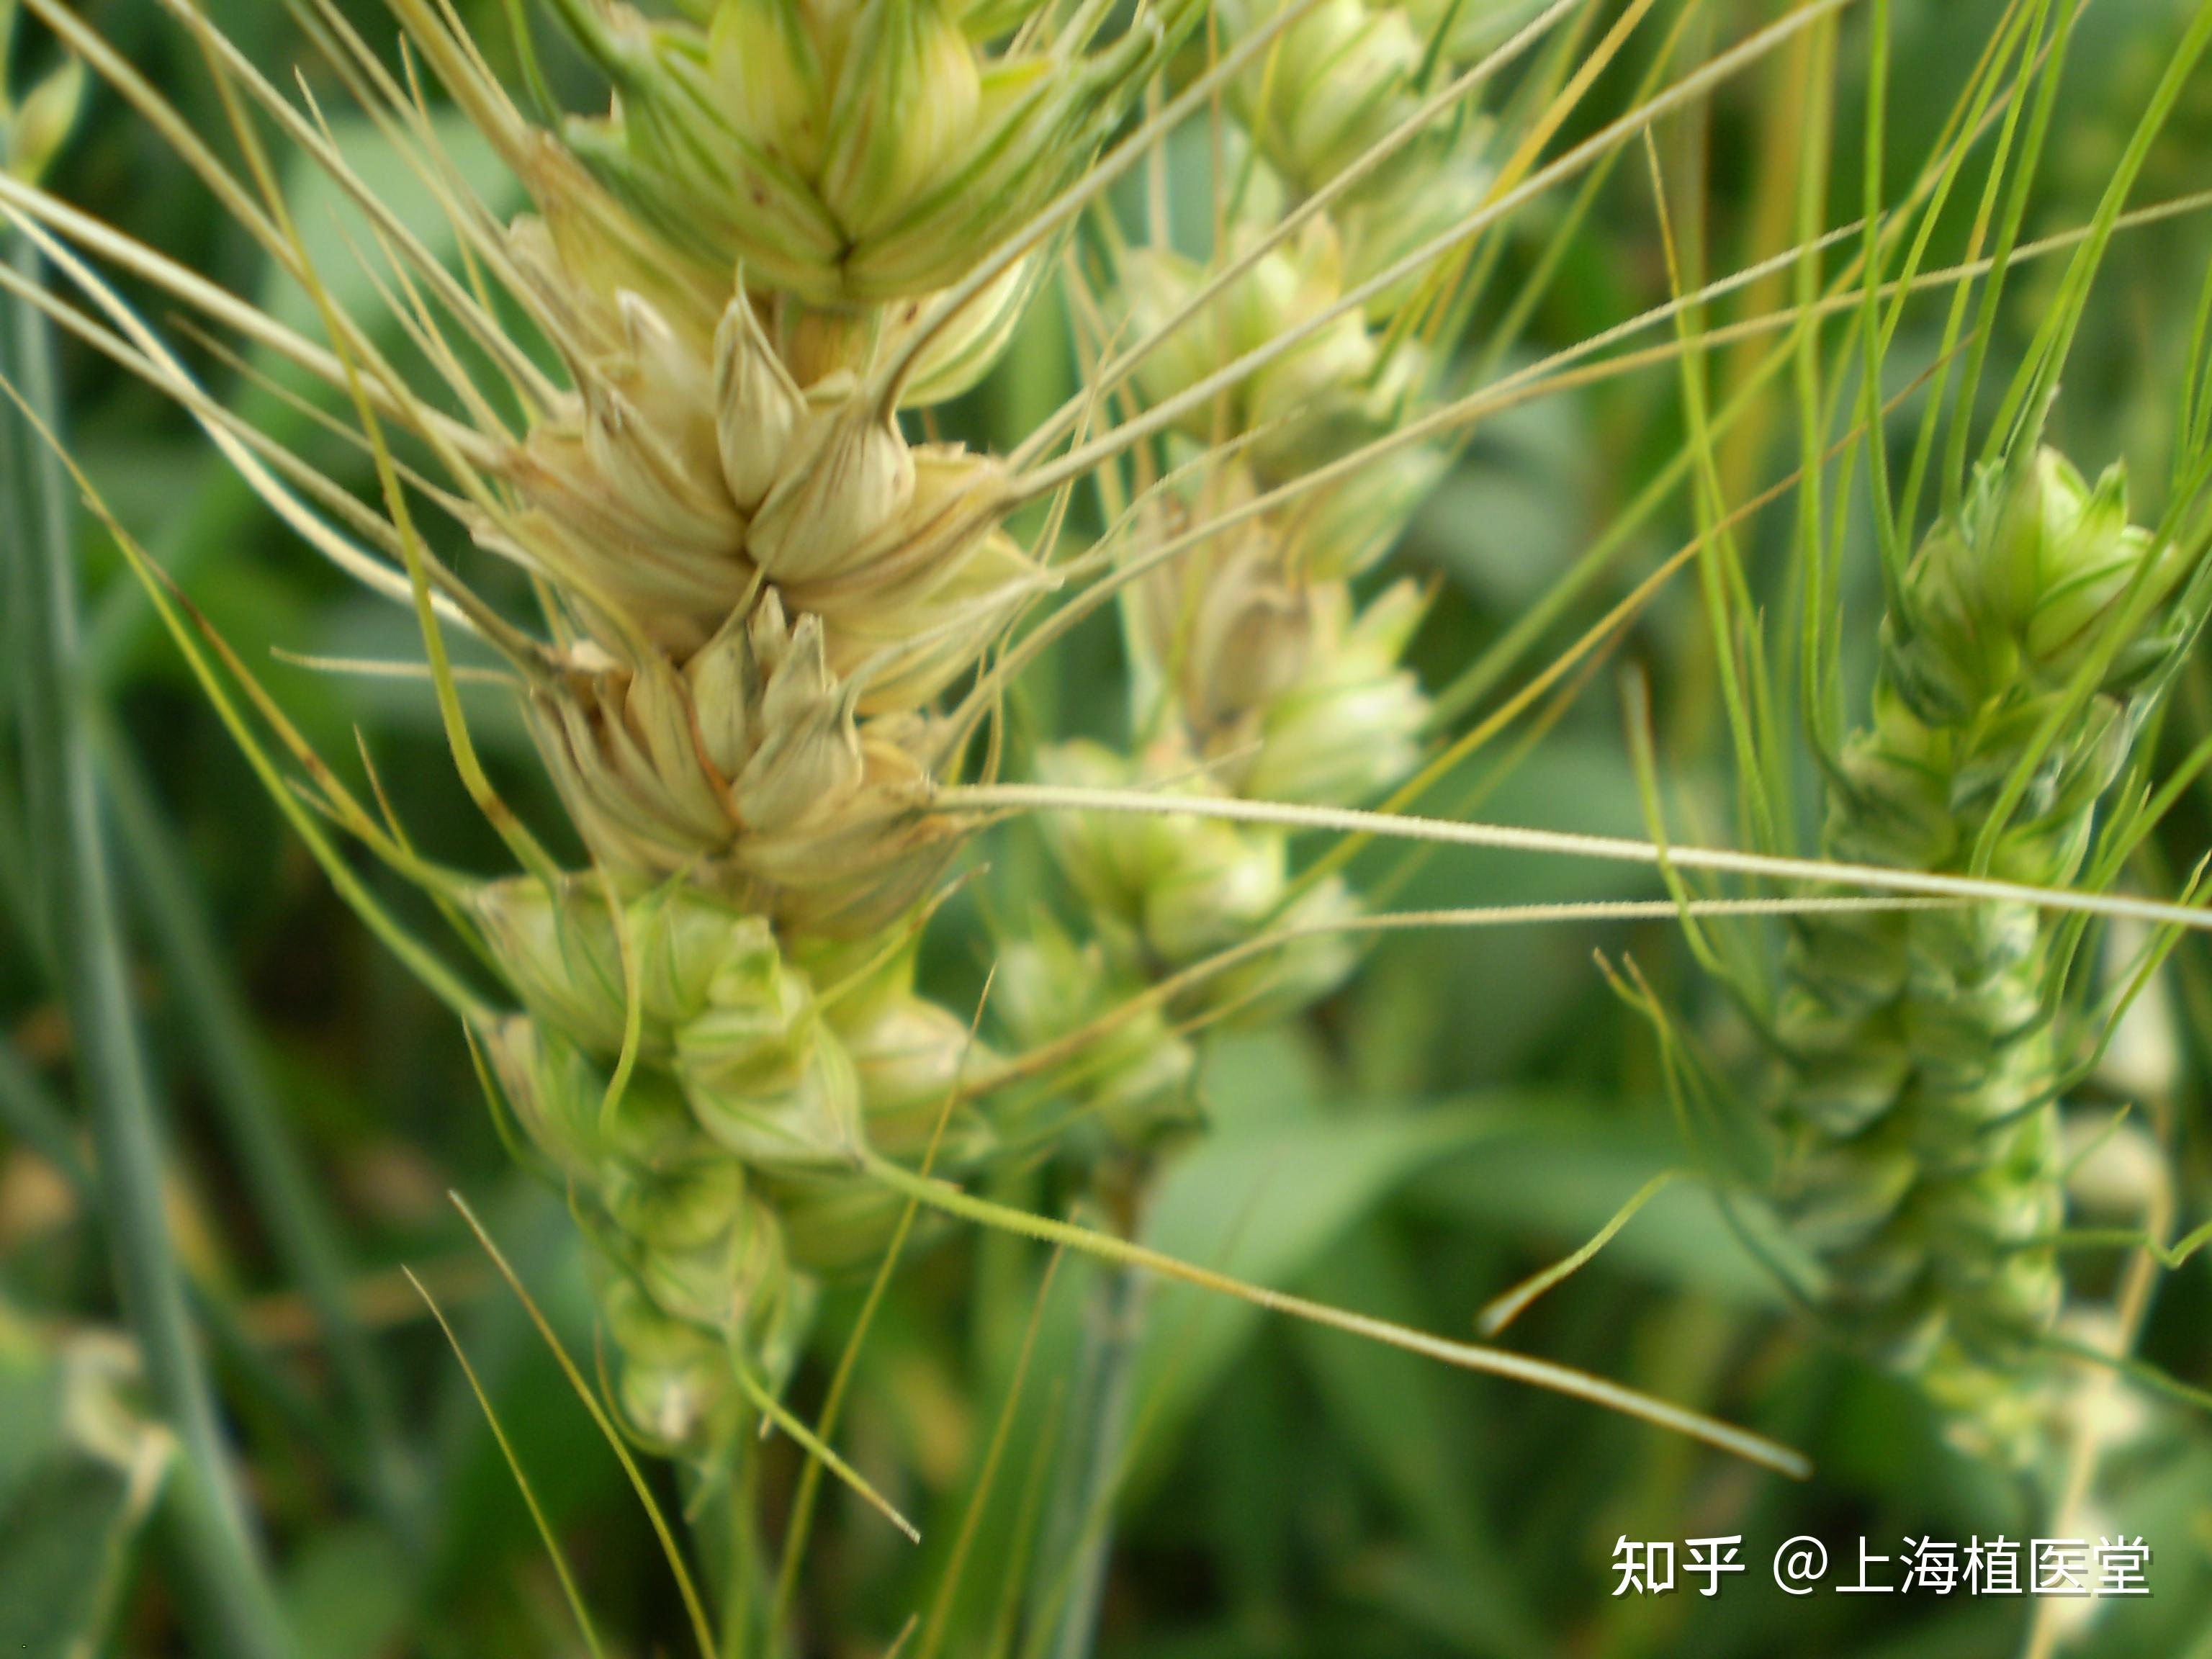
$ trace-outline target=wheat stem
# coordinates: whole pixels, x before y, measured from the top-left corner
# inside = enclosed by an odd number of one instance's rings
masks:
[[[351,1307],[349,1251],[314,1188],[313,1175],[285,1116],[243,1001],[143,770],[110,722],[101,721],[97,736],[119,843],[201,1059],[217,1109],[289,1279],[304,1292],[366,1443],[368,1487],[394,1536],[404,1542],[419,1534],[418,1510],[425,1492],[419,1468],[403,1440],[391,1382]]]
[[[21,724],[40,851],[51,876],[45,922],[75,1025],[95,1148],[94,1165],[125,1310],[138,1338],[154,1401],[177,1437],[183,1458],[173,1490],[183,1546],[208,1595],[210,1649],[242,1659],[285,1659],[290,1645],[216,1412],[214,1389],[187,1304],[185,1276],[162,1221],[166,1154],[157,1103],[133,1009],[123,924],[113,887],[89,726],[89,698],[79,646],[70,489],[43,438],[58,417],[50,337],[35,311],[15,302],[0,322],[0,374],[20,403],[0,423],[0,492],[13,506],[14,617]],[[38,252],[21,236],[9,239],[9,258],[27,283],[40,281]]]

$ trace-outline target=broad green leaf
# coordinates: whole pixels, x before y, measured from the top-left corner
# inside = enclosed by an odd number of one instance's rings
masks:
[[[1565,1255],[1601,1230],[1644,1184],[1665,1170],[1685,1167],[1687,1156],[1679,1141],[1610,1116],[1564,1111],[1500,1135],[1480,1160],[1463,1159],[1425,1176],[1407,1196],[1425,1211],[1556,1255]],[[1746,1249],[1707,1188],[1686,1180],[1662,1191],[1613,1238],[1585,1272],[1629,1272],[1669,1286],[1746,1306],[1780,1306],[1782,1295],[1766,1267]],[[1571,1279],[1550,1294],[1572,1296]]]
[[[1318,1117],[1310,1121],[1238,1128],[1224,1126],[1168,1171],[1149,1215],[1145,1242],[1157,1248],[1268,1287],[1300,1285],[1319,1260],[1417,1171],[1487,1142],[1524,1120],[1530,1108],[1524,1097],[1501,1095],[1426,1109]],[[1157,1297],[1137,1369],[1139,1412],[1147,1425],[1146,1458],[1161,1455],[1252,1337],[1262,1316],[1249,1306],[1176,1290]]]
[[[407,1562],[390,1537],[364,1524],[335,1528],[317,1536],[293,1565],[283,1588],[289,1624],[302,1644],[301,1659],[373,1659],[392,1651],[410,1618],[415,1584]]]

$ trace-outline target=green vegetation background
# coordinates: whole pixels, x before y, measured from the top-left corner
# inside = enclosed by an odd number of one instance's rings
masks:
[[[444,1196],[468,1194],[574,1349],[592,1343],[574,1237],[557,1196],[517,1175],[494,1133],[455,1025],[355,923],[258,788],[105,539],[82,535],[87,634],[112,741],[102,745],[169,1148],[167,1231],[208,1312],[223,1397],[307,1659],[577,1651],[531,1521],[452,1355],[396,1268],[414,1267],[447,1308],[607,1630],[628,1653],[683,1651],[681,1617],[635,1498]],[[1368,1655],[1997,1656],[2018,1650],[2025,1604],[1936,1596],[1785,1599],[1764,1582],[1772,1548],[1795,1533],[1894,1555],[1905,1537],[2033,1534],[2040,1520],[2009,1482],[1948,1452],[1911,1394],[1839,1353],[1788,1310],[1694,1185],[1663,1193],[1598,1261],[1514,1328],[1515,1344],[1765,1430],[1816,1459],[1802,1487],[1578,1405],[1164,1290],[1155,1297],[1102,1641],[1109,1659],[1364,1659]],[[1151,1224],[1156,1243],[1259,1280],[1458,1335],[1486,1299],[1586,1239],[1644,1182],[1681,1162],[1648,1027],[1610,993],[1591,955],[1630,956],[1679,1008],[1711,1009],[1672,925],[1392,937],[1352,987],[1296,1029],[1215,1045],[1205,1084],[1213,1129],[1170,1176]],[[13,765],[0,765],[0,1653],[71,1652],[121,1540],[110,1651],[167,1653],[180,1641],[174,1541],[158,1517],[138,1540],[122,1477],[68,1449],[62,1413],[118,1320],[100,1219],[71,1179],[75,1044],[25,918],[39,889]],[[412,624],[307,557],[173,409],[80,348],[62,358],[72,440],[125,518],[275,687],[323,753],[349,755],[357,726],[407,823],[437,857],[496,869],[501,854],[455,784],[425,687],[308,672],[266,655],[405,656]],[[880,1653],[932,1592],[1009,1379],[1044,1259],[1021,1242],[947,1236],[915,1257],[866,1356],[846,1449],[928,1532],[918,1552],[840,1496],[806,1596],[817,1652]],[[1486,426],[1396,557],[1438,584],[1420,663],[1437,684],[1528,609],[1681,441],[1677,381],[1662,371],[1522,410]],[[2152,1600],[2106,1607],[2078,1651],[2117,1659],[2212,1656],[2212,1419],[2154,1401],[2106,1472],[2108,1523],[2153,1545]],[[2055,428],[2086,471],[2133,447],[2160,456],[2175,347],[2212,240],[2197,219],[2129,236],[2107,270]],[[60,193],[201,270],[300,315],[154,136],[97,91],[52,178]],[[2031,232],[2084,221],[2188,8],[2181,0],[2099,0],[2082,23]],[[1615,677],[1601,672],[1480,811],[1498,821],[1641,834]],[[1574,342],[1667,295],[1644,169],[1620,167],[1535,318],[1531,347]],[[1693,596],[1684,590],[1646,615],[1618,654],[1650,676],[1672,784],[1728,824],[1727,757]],[[1778,65],[1729,87],[1705,127],[1669,126],[1662,147],[1675,178],[1703,176],[1713,269],[1755,255],[1762,145],[1788,121]],[[1014,1559],[1021,1479],[1075,1353],[1089,1272],[1068,1264],[1054,1279],[1010,1469],[981,1536],[950,1651],[983,1653]],[[1922,155],[1997,9],[1978,0],[1899,0],[1891,154]],[[1638,873],[1498,854],[1429,859],[1398,902],[1443,905],[1649,896]],[[1613,1598],[1614,1539],[1741,1534],[1752,1570],[1717,1597]],[[302,1299],[291,1206],[342,1243],[385,1430]],[[212,131],[222,118],[189,45],[143,0],[86,0],[89,16]],[[2212,1380],[2212,1254],[2166,1277],[2142,1349],[2179,1378]],[[958,414],[975,431],[1018,431],[1070,381],[1048,308],[1036,341]],[[2212,955],[2193,940],[2175,957],[2181,1123],[2200,1121],[2212,1031]],[[2199,82],[2157,152],[2140,200],[2212,185],[2212,82]],[[1102,720],[1115,647],[1101,629],[1061,655],[1038,725]],[[1559,621],[1556,647],[1694,528],[1679,501]],[[519,721],[492,696],[472,710],[502,789],[554,816]],[[221,27],[267,67],[307,57],[270,0],[207,0]],[[972,908],[942,930],[929,969],[946,994],[972,995],[988,961],[988,929]],[[347,152],[427,228],[420,187],[330,98]],[[237,393],[342,478],[367,471],[265,391]],[[2185,870],[2212,819],[2202,795],[2170,825],[2167,852]],[[1991,384],[2056,270],[2019,281]],[[2212,667],[2197,663],[2183,692],[2183,737],[2212,716]],[[2185,1220],[2203,1218],[2202,1133],[2185,1137]],[[1520,221],[1509,271],[1540,249],[1557,202]],[[1850,598],[1850,637],[1869,642],[1877,599],[1863,580]],[[462,0],[495,51],[506,33],[496,0]],[[817,1352],[833,1354],[858,1293],[838,1291]],[[1751,533],[1754,560],[1779,559],[1787,514]],[[1010,835],[992,853],[1016,872],[1036,851]],[[337,255],[332,218],[311,209],[301,222]],[[765,1448],[773,1491],[793,1468],[782,1444]],[[793,1394],[819,1399],[818,1358]]]

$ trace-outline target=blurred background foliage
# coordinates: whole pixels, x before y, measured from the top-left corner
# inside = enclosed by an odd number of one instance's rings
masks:
[[[614,1645],[630,1654],[684,1650],[682,1619],[641,1510],[586,1416],[444,1197],[470,1195],[574,1352],[593,1344],[575,1237],[557,1196],[515,1173],[492,1128],[456,1025],[356,923],[262,794],[104,536],[85,530],[76,548],[101,710],[99,740],[167,1149],[165,1230],[187,1273],[301,1652],[311,1659],[575,1652],[579,1647],[529,1516],[453,1356],[398,1269],[410,1265],[446,1307]],[[1895,1553],[1905,1536],[2032,1535],[2041,1521],[2021,1489],[1947,1449],[1915,1395],[1838,1352],[1790,1311],[1694,1184],[1662,1193],[1603,1255],[1514,1328],[1514,1344],[1758,1427],[1809,1452],[1818,1474],[1798,1486],[1584,1407],[1164,1289],[1154,1294],[1099,1652],[1122,1659],[1464,1655],[1980,1656],[2017,1650],[2027,1604],[1931,1596],[1785,1599],[1764,1582],[1766,1554],[1793,1533]],[[1591,954],[1633,959],[1664,997],[1731,1033],[1670,924],[1391,936],[1354,983],[1299,1027],[1214,1044],[1204,1083],[1212,1131],[1170,1172],[1147,1226],[1163,1249],[1346,1305],[1459,1334],[1489,1297],[1583,1242],[1647,1180],[1681,1162],[1649,1027],[1611,993]],[[15,767],[0,768],[0,1652],[175,1651],[186,1592],[157,1491],[165,1445],[134,1401],[74,1093],[79,1048],[27,918],[39,898]],[[414,680],[332,677],[270,656],[407,657],[413,623],[307,557],[173,408],[73,345],[61,357],[71,441],[119,513],[267,680],[325,756],[372,752],[399,815],[434,856],[491,871],[501,853],[454,781],[428,689]],[[880,1653],[939,1585],[1048,1265],[1025,1242],[961,1235],[916,1253],[866,1350],[842,1443],[928,1535],[915,1551],[839,1492],[806,1594],[810,1652]],[[1417,658],[1442,686],[1525,619],[1684,441],[1676,376],[1661,370],[1524,407],[1484,426],[1397,556],[1437,592]],[[1617,670],[1649,676],[1670,788],[1715,827],[1731,823],[1728,758],[1695,593],[1679,584],[1555,711],[1540,744],[1495,779],[1488,754],[1431,797],[1439,811],[1489,779],[1480,814],[1504,823],[1641,834]],[[2124,453],[2155,477],[2212,222],[2196,214],[2126,236],[2099,289],[2053,430],[2087,472]],[[2107,1461],[2100,1512],[2155,1547],[2151,1601],[2100,1607],[2079,1652],[2212,1658],[2212,1419],[2185,1402],[2137,1395],[2132,1437]],[[51,179],[65,198],[279,311],[300,310],[160,142],[97,88]],[[945,1650],[986,1654],[1012,1584],[1052,1583],[1032,1482],[1076,1367],[1091,1270],[1069,1262],[1052,1277],[1006,1462],[975,1543]],[[2084,222],[2191,5],[2185,0],[2098,0],[2082,20],[2029,234]],[[1774,249],[1772,153],[1800,119],[1779,58],[1658,136],[1718,271]],[[1602,189],[1514,352],[1533,357],[1668,297],[1647,171],[1632,155]],[[1891,145],[1902,186],[2001,9],[1981,0],[1897,0]],[[1412,868],[1395,902],[1438,906],[1645,896],[1638,872],[1501,854],[1450,854]],[[206,11],[261,65],[301,64],[349,155],[428,236],[438,217],[266,0],[204,0]],[[1754,1568],[1720,1595],[1613,1600],[1613,1541],[1738,1533]],[[1676,497],[1564,604],[1477,707],[1492,706],[1695,530]],[[1073,385],[1061,322],[1045,307],[1005,370],[953,413],[974,434],[1018,432]],[[984,910],[1038,882],[1036,849],[1014,831],[994,842],[988,901],[964,896],[933,939],[928,972],[943,995],[973,998],[989,964]],[[191,47],[145,0],[84,0],[93,21],[209,131],[222,118]],[[1113,723],[1119,647],[1106,626],[1060,650],[1024,716],[1033,731]],[[2176,1377],[2212,1381],[2212,1255],[2166,1276],[2142,1350]],[[2173,959],[2177,1122],[2194,1131],[2212,1052],[2212,959],[2194,939]],[[2200,77],[2145,173],[2142,201],[2212,187],[2212,79]],[[487,696],[471,704],[499,787],[549,824],[558,816],[514,711]],[[209,374],[341,479],[368,473],[301,412],[204,357]],[[1795,444],[1779,391],[1729,453],[1743,494],[1786,469]],[[1848,27],[1832,201],[1856,203],[1863,30]],[[1500,313],[1559,224],[1561,194],[1516,218],[1489,310]],[[815,1404],[865,1286],[839,1286],[793,1398]],[[2002,386],[2057,265],[2015,283],[1989,380]],[[2163,835],[2168,868],[2186,870],[2212,830],[2202,787]],[[1847,592],[1848,636],[1864,657],[1880,599],[1863,546]],[[2212,664],[2191,666],[2171,744],[2212,722]],[[1755,569],[1779,569],[1790,525],[1778,511],[1745,534]],[[341,284],[355,279],[330,213],[300,216]],[[456,0],[502,68],[503,6]],[[1735,0],[1703,8],[1718,39],[1773,8]],[[2201,1133],[2183,1134],[2182,1191],[2210,1192]],[[1924,359],[1942,314],[1911,311],[1901,363]],[[1649,63],[1632,48],[1596,107],[1618,108]],[[781,1443],[764,1450],[771,1514],[797,1463]],[[334,1331],[312,1290],[339,1284],[348,1328]],[[391,33],[374,0],[345,0],[371,39]],[[1049,1206],[1056,1195],[1017,1182],[1000,1196]],[[395,908],[420,901],[363,864]]]

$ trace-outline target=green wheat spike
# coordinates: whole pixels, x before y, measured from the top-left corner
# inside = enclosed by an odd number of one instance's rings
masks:
[[[2058,1231],[2064,1212],[2057,1105],[2079,1002],[2063,994],[2060,921],[2023,905],[1981,902],[1908,914],[1806,917],[1794,922],[1777,1024],[1788,1059],[1773,1116],[1786,1141],[1774,1196],[1801,1243],[1826,1268],[1826,1309],[1871,1354],[1925,1387],[1963,1443],[2025,1462],[2037,1451],[2055,1400],[2045,1344],[2064,1295],[2055,1253],[2035,1243]],[[2099,812],[2191,629],[2183,552],[2129,522],[2124,475],[2116,467],[2091,489],[2064,458],[2042,448],[1978,471],[1959,514],[1937,525],[1912,557],[1885,624],[1870,720],[1849,738],[1828,792],[1824,848],[1832,857],[1942,873],[1968,870],[1977,842],[1991,836],[1994,874],[2047,889],[2075,884],[2095,842]],[[2036,741],[2086,664],[2102,661],[2093,696],[2054,743]],[[2023,758],[2033,766],[2018,808],[1999,826],[1990,820]]]

